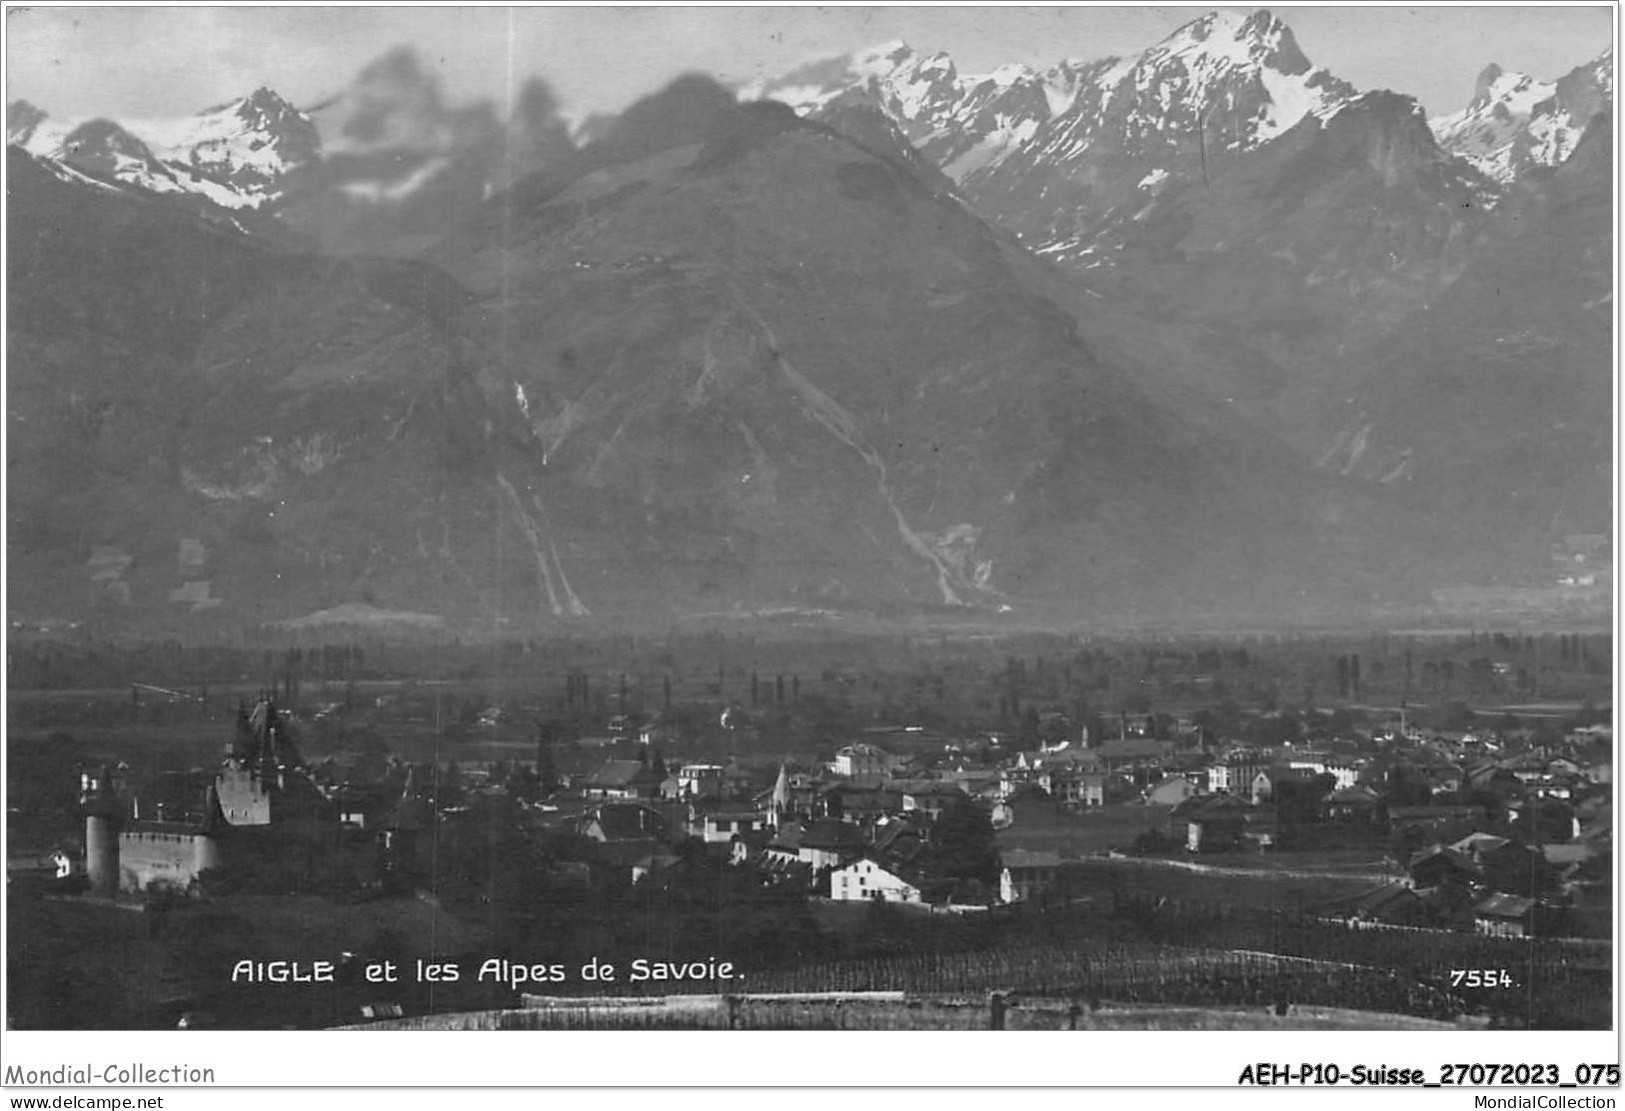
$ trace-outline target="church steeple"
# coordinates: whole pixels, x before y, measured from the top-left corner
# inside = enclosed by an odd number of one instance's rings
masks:
[[[257,755],[257,748],[254,730],[247,706],[243,699],[239,697],[235,733],[227,754],[232,760],[245,764],[253,763]]]
[[[783,815],[789,808],[790,795],[788,777],[786,765],[782,761],[773,790],[769,807],[769,820],[774,829],[778,827]]]

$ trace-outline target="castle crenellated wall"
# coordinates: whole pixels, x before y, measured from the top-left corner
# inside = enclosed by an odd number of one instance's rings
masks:
[[[120,891],[141,892],[166,888],[181,892],[188,891],[203,868],[219,866],[219,845],[209,836],[200,832],[130,829],[121,833],[118,840],[119,853]]]

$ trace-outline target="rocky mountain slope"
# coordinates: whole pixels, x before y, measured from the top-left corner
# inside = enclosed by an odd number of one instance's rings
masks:
[[[1575,202],[1579,135],[1612,101],[1612,50],[1550,84],[1487,68],[1466,110],[1429,121],[1411,99],[1385,90],[1363,93],[1307,60],[1286,25],[1268,13],[1220,12],[1201,15],[1137,57],[1061,64],[1041,73],[1010,66],[988,77],[961,78],[946,54],[923,58],[900,43],[811,65],[741,92],[784,99],[812,118],[831,120],[843,105],[859,101],[884,114],[987,215],[1060,270],[1045,284],[1087,332],[1120,353],[1139,352],[1150,386],[1194,420],[1204,409],[1294,446],[1306,464],[1400,492],[1431,514],[1451,505],[1458,526],[1480,535],[1516,519],[1520,541],[1538,549],[1559,513],[1542,526],[1530,506],[1552,490],[1559,469],[1581,485],[1612,457],[1607,440],[1583,436],[1584,449],[1550,453],[1543,443],[1565,420],[1522,425],[1513,419],[1533,389],[1550,388],[1566,414],[1596,403],[1609,382],[1607,336],[1561,313],[1537,320],[1553,289],[1564,289],[1564,304],[1602,303],[1588,264],[1537,290],[1535,274],[1565,252],[1587,258],[1613,240],[1610,208]],[[1547,354],[1517,377],[1474,376],[1459,404],[1447,402],[1423,368],[1439,366],[1439,348],[1474,351],[1513,318],[1542,332]],[[1462,442],[1496,446],[1449,456],[1419,447],[1426,427],[1446,410]],[[1516,460],[1534,454],[1556,470],[1539,484],[1518,481]],[[1484,492],[1464,498],[1460,457],[1477,459]],[[1488,309],[1505,295],[1498,282],[1533,293],[1508,315]]]
[[[1568,160],[1553,169],[1529,169],[1485,230],[1457,281],[1382,339],[1366,360],[1347,404],[1348,414],[1319,461],[1330,470],[1413,486],[1431,510],[1477,544],[1539,543],[1569,533],[1607,533],[1612,519],[1612,332],[1616,313],[1612,290],[1612,122],[1597,116]]]
[[[1151,326],[1161,322],[1223,333],[1252,353],[1234,373],[1212,380],[1232,403],[1265,418],[1305,449],[1315,445],[1326,420],[1337,420],[1349,359],[1457,279],[1498,195],[1487,178],[1438,149],[1415,102],[1395,94],[1375,93],[1357,97],[1330,119],[1306,118],[1289,132],[1203,182],[1168,183],[1131,213],[1099,225],[1091,251],[1112,260],[1089,272],[1088,288],[1129,306]]]
[[[1612,203],[1611,53],[1549,86],[1488,70],[1466,112],[1430,123],[1408,96],[1357,90],[1309,62],[1279,19],[1221,12],[1199,17],[1139,56],[969,76],[899,44],[807,66],[738,94],[694,76],[571,135],[543,83],[531,83],[506,122],[488,104],[454,105],[410,52],[389,53],[328,102],[297,112],[266,90],[183,123],[56,121],[22,102],[10,106],[9,394],[12,609],[185,633],[365,606],[489,632],[769,610],[951,615],[977,621],[1327,620],[1419,605],[1440,584],[1506,580],[1541,562],[1553,534],[1604,531],[1611,514]]]
[[[26,425],[42,469],[58,461],[48,443],[74,421],[98,473],[82,476],[83,501],[52,500],[43,470],[19,477],[41,493],[12,501],[12,534],[47,599],[13,593],[20,608],[88,598],[105,620],[201,622],[284,619],[351,602],[530,629],[591,617],[644,622],[745,607],[1043,616],[1255,613],[1369,600],[1380,516],[1360,492],[1294,471],[1285,455],[1190,424],[1143,393],[1126,370],[1099,357],[1007,261],[1018,248],[975,218],[941,181],[915,174],[902,147],[866,146],[774,106],[740,106],[720,87],[691,78],[627,111],[601,141],[489,202],[480,216],[419,261],[347,262],[284,254],[202,229],[145,223],[132,207],[156,203],[16,167],[35,207],[64,203],[95,217],[53,224],[55,239],[14,257],[13,319],[14,430]],[[158,238],[146,265],[192,273],[209,291],[177,290],[192,326],[152,328],[169,313],[162,282],[93,330],[62,328],[60,302],[111,296],[56,269],[88,222],[103,250],[134,258],[142,234]],[[167,389],[143,401],[120,389],[130,366]],[[65,374],[78,375],[77,402],[59,395]],[[1326,589],[1326,566],[1346,572]]]

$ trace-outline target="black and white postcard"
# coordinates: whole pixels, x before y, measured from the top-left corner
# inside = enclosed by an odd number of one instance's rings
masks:
[[[343,1056],[298,1083],[938,1083],[886,1053],[835,1071],[597,1071],[551,1046],[602,1045],[612,1031],[714,1031],[717,1059],[736,1056],[725,1031],[1079,1031],[1093,1047],[953,1084],[1616,1086],[1614,6],[1565,7],[7,7],[6,216],[6,1085],[93,1089],[263,1084],[235,1050],[270,1032]],[[352,1031],[532,1031],[545,1076],[514,1055],[474,1077],[416,1050],[384,1056]],[[462,1035],[453,1053],[473,1060],[502,1039]],[[1309,1057],[1274,1035],[1321,1032]]]

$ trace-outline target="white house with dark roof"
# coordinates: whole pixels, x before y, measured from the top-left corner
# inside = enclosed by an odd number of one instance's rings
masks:
[[[921,889],[873,858],[866,855],[831,873],[831,898],[836,901],[851,901],[870,900],[918,904],[923,901]]]

